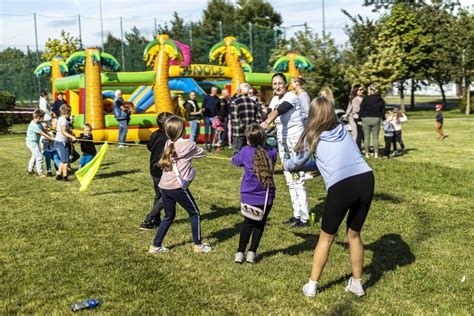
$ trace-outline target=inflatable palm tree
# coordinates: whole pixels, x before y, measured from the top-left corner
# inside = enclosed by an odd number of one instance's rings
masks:
[[[101,71],[102,65],[108,66],[117,72],[120,68],[120,63],[110,54],[100,51],[99,48],[87,48],[86,50],[73,53],[66,61],[67,64],[70,69],[77,69],[84,65],[85,69],[85,113],[84,122],[90,123],[94,129],[101,129],[105,127],[103,111],[102,85],[101,82]]]
[[[300,70],[307,71],[311,71],[313,68],[313,66],[309,59],[294,52],[290,52],[285,56],[278,59],[273,66],[273,70],[276,72],[287,72],[291,74],[291,77],[298,77],[300,74]]]
[[[169,64],[170,60],[180,60],[184,59],[180,50],[173,40],[170,39],[168,35],[163,34],[161,35],[157,35],[155,39],[149,43],[145,48],[144,55],[144,59],[147,63],[147,66],[153,66],[153,70],[155,74],[155,82],[153,88],[153,92],[155,103],[156,113],[158,114],[164,112],[174,113],[174,108],[175,108],[171,99],[168,82],[169,76]]]
[[[54,99],[56,92],[54,85],[55,79],[59,78],[68,73],[69,69],[62,56],[59,55],[54,57],[51,61],[40,63],[42,64],[38,65],[34,71],[34,74],[38,77],[47,74],[51,74],[52,88],[52,95]]]
[[[243,70],[240,59],[244,59],[247,63],[251,63],[253,60],[253,56],[252,56],[248,47],[238,42],[235,37],[230,36],[223,39],[223,41],[219,42],[212,47],[210,51],[209,56],[210,61],[214,61],[217,57],[220,65],[226,64],[227,66],[231,68],[232,76],[232,94],[236,91],[237,87],[240,83],[245,82],[245,78]]]

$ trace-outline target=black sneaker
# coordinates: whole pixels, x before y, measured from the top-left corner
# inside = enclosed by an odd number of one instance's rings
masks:
[[[139,229],[144,231],[151,230],[157,229],[156,228],[156,226],[152,223],[145,221],[141,224],[140,223]]]
[[[62,176],[60,175],[56,175],[56,180],[61,181],[62,180]]]
[[[52,171],[48,171],[47,173],[47,177],[51,177],[54,175],[50,172]]]
[[[294,217],[290,217],[287,221],[281,222],[284,224],[291,224],[295,223],[299,221],[299,219]]]
[[[33,176],[35,175],[35,172],[33,171],[29,172],[31,171],[27,171],[27,174]]]
[[[68,181],[69,181],[68,177],[66,176],[67,177],[62,177],[62,180],[67,182]]]
[[[296,228],[298,228],[310,226],[308,221],[305,221],[299,220],[291,227]]]

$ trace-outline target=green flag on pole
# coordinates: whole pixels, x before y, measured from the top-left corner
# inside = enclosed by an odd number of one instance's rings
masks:
[[[106,141],[102,146],[100,150],[94,158],[86,165],[79,170],[75,172],[77,178],[81,185],[80,192],[84,192],[88,187],[98,170],[101,164],[108,149],[108,144]]]

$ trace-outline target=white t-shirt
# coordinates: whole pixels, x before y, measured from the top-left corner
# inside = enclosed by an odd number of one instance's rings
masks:
[[[304,91],[299,95],[298,96],[299,99],[301,104],[302,113],[305,118],[307,118],[309,115],[310,105],[311,101],[308,93]]]
[[[67,141],[67,137],[62,133],[62,126],[65,126],[67,131],[69,124],[69,123],[65,117],[62,116],[58,119],[56,127],[57,133],[56,131],[55,141],[61,142],[65,142]]]
[[[275,121],[275,126],[276,124],[278,134],[277,135],[279,139],[292,138],[300,136],[304,129],[304,118],[302,112],[300,100],[296,94],[292,92],[287,92],[281,99],[277,96],[273,97],[270,103],[269,107],[273,110],[279,106],[282,103],[286,101],[293,105],[293,108],[287,112],[277,117]]]
[[[49,104],[46,98],[40,97],[39,104],[39,109],[40,109],[45,113],[44,117],[44,121],[49,121],[53,118],[51,116],[52,112]]]

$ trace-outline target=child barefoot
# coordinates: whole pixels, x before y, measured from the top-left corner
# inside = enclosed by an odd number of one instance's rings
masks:
[[[210,245],[201,242],[200,214],[195,201],[191,193],[188,188],[195,176],[196,172],[191,163],[193,159],[204,158],[205,156],[203,149],[199,147],[191,140],[184,138],[186,132],[184,120],[177,116],[173,115],[165,121],[165,133],[169,139],[166,143],[165,150],[159,161],[159,166],[164,170],[159,185],[165,212],[165,215],[158,228],[155,239],[149,249],[148,253],[162,253],[170,251],[162,246],[162,242],[176,215],[176,202],[188,212],[191,224],[194,247],[194,251],[200,253],[206,253],[212,250]]]
[[[244,174],[241,185],[241,203],[253,206],[265,211],[262,221],[258,221],[245,217],[241,227],[239,244],[235,258],[235,263],[243,263],[245,250],[252,234],[252,240],[251,245],[247,254],[246,261],[250,263],[254,263],[256,258],[256,252],[263,233],[268,215],[271,209],[275,194],[275,188],[273,180],[273,167],[276,161],[277,153],[275,148],[264,148],[265,144],[265,132],[258,124],[252,124],[246,128],[245,133],[247,144],[237,153],[232,158],[232,164],[238,167],[244,167]]]
[[[27,131],[27,135],[25,139],[27,148],[31,151],[32,155],[29,161],[28,168],[28,174],[34,174],[33,168],[36,163],[37,174],[41,177],[45,177],[43,170],[42,161],[43,163],[42,154],[39,145],[40,139],[40,135],[49,140],[55,140],[48,134],[47,134],[41,123],[43,121],[45,114],[41,109],[35,109],[33,113],[33,118],[28,127]]]

